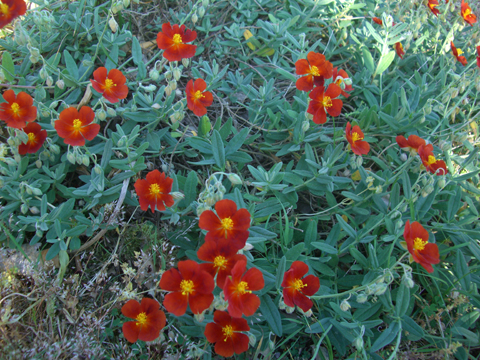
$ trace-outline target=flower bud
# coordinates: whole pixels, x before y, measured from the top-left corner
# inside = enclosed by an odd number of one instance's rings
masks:
[[[102,109],[100,109],[96,112],[96,116],[100,121],[104,121],[106,119],[106,115],[107,115],[105,111]]]
[[[400,160],[403,162],[406,162],[407,160],[407,155],[404,153],[403,152],[400,156]]]
[[[201,5],[198,9],[198,15],[201,19],[205,14],[205,8],[202,6]]]
[[[21,210],[22,214],[26,214],[27,213],[29,209],[27,204],[23,203],[21,206]]]
[[[287,306],[286,305],[283,300],[280,300],[279,303],[278,308],[281,310],[285,310]]]
[[[444,188],[446,184],[445,185],[445,180],[443,177],[439,179],[437,183],[438,187],[442,189]]]
[[[116,21],[112,16],[111,18],[110,18],[108,23],[110,28],[113,33],[115,33],[118,29],[118,25]]]
[[[31,187],[31,189],[34,195],[38,196],[42,196],[43,194],[43,193],[40,189],[33,187]]]
[[[48,74],[45,68],[43,66],[39,72],[39,75],[42,80],[45,80],[47,78]]]
[[[177,82],[174,78],[174,80],[171,80],[169,83],[170,88],[173,90],[177,89]]]
[[[205,8],[206,7],[209,5],[209,0],[202,0],[202,4]]]
[[[356,160],[356,164],[358,168],[359,167],[363,164],[363,160],[362,156],[358,156]]]
[[[303,121],[302,126],[302,132],[305,133],[309,130],[310,126],[310,123],[307,119],[306,121]]]
[[[194,316],[195,320],[199,322],[199,323],[203,322],[203,321],[205,317],[204,312],[203,312],[199,314],[194,314]]]
[[[27,186],[26,189],[27,194],[32,195],[33,193],[32,188]]]
[[[196,208],[197,216],[200,216],[204,211],[212,209],[211,208],[211,207],[207,205],[203,204],[200,204],[197,208],[197,210]]]
[[[303,313],[302,309],[299,308],[299,309],[303,314],[305,317],[310,318],[313,314],[312,310],[310,308],[308,311],[304,312]]]
[[[228,180],[233,184],[231,185],[239,185],[243,184],[243,182],[241,178],[237,175],[237,174],[231,173],[227,175]]]
[[[254,334],[249,333],[248,337],[249,339],[249,346],[251,347],[255,346],[256,342],[256,338]]]
[[[179,192],[173,192],[169,194],[173,197],[173,199],[177,200],[181,200],[185,198],[185,195],[183,193]]]
[[[381,295],[385,293],[389,286],[383,283],[377,285],[375,291],[374,290],[374,295]]]
[[[366,294],[362,292],[362,293],[357,294],[356,301],[356,302],[361,304],[366,302],[368,300],[368,296]]]
[[[100,165],[96,164],[94,167],[94,169],[93,169],[96,174],[99,175],[103,173],[103,170]]]
[[[198,17],[196,13],[194,13],[191,18],[193,24],[195,25],[197,23],[198,19]]]
[[[345,298],[341,303],[340,305],[340,309],[343,311],[348,311],[351,307],[351,306]]]
[[[156,69],[152,69],[151,71],[150,69],[149,76],[150,78],[155,81],[159,79],[159,73]]]
[[[240,250],[245,251],[249,251],[253,249],[254,247],[253,245],[247,242],[243,248]]]
[[[164,90],[167,97],[171,97],[169,96],[171,95],[173,91],[170,86],[169,84],[165,89],[166,90]]]
[[[364,346],[364,344],[363,337],[359,336],[361,337],[357,337],[354,341],[354,345],[357,350],[357,351],[361,352],[363,350]]]
[[[43,236],[43,231],[38,229],[35,234],[37,237],[42,238]]]
[[[90,159],[88,155],[83,155],[82,157],[82,161],[83,165],[87,166],[88,167],[90,163]]]
[[[189,66],[190,60],[187,58],[183,58],[182,61],[183,66],[186,68]]]
[[[75,164],[75,155],[72,153],[68,153],[67,155],[67,159],[71,164]]]
[[[40,213],[39,209],[35,206],[33,206],[29,209],[31,213],[35,215]]]
[[[41,168],[42,166],[43,165],[41,160],[36,160],[35,164],[37,168]]]
[[[107,107],[107,112],[108,116],[113,117],[117,115],[115,114],[117,114],[115,109]]]
[[[48,76],[46,80],[47,87],[48,86],[52,86],[53,84],[53,78],[50,76]]]
[[[123,0],[123,6],[124,8],[128,8],[130,4],[130,0]]]
[[[286,306],[286,310],[285,308],[286,313],[291,314],[294,312],[295,308],[293,307]]]
[[[156,110],[157,110],[161,108],[161,105],[157,103],[156,103],[151,106],[151,107]]]
[[[179,68],[175,68],[173,71],[173,76],[176,81],[178,81],[181,77],[182,73],[180,69]]]

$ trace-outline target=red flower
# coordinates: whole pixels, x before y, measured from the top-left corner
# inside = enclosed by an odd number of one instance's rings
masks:
[[[347,98],[351,95],[345,92],[347,91],[353,91],[352,82],[347,73],[342,69],[338,71],[336,66],[333,70],[333,79],[334,83],[338,85],[341,89],[341,94]]]
[[[425,166],[426,170],[438,176],[443,175],[447,175],[448,171],[446,167],[446,163],[442,160],[437,160],[433,154],[433,147],[432,143],[427,145],[421,145],[418,149],[418,153],[424,166]]]
[[[438,0],[428,0],[428,4],[427,5],[433,14],[436,16],[440,13],[438,9],[435,8],[439,6]]]
[[[228,312],[233,317],[252,316],[260,305],[260,298],[256,295],[252,294],[252,291],[257,291],[263,289],[264,285],[264,279],[262,273],[257,268],[252,268],[245,272],[246,268],[246,261],[241,260],[236,263],[231,272],[231,275],[226,278],[223,289],[224,291],[225,298],[228,302]]]
[[[55,121],[54,126],[59,136],[64,139],[65,144],[68,144],[74,146],[81,146],[85,145],[85,140],[93,140],[97,135],[100,129],[100,124],[92,124],[95,117],[93,110],[89,106],[84,106],[79,110],[79,113],[75,107],[70,107],[62,111],[59,116],[59,119]]]
[[[129,300],[121,309],[123,315],[136,320],[134,321],[125,322],[122,328],[125,338],[132,343],[136,342],[138,339],[144,341],[152,341],[159,337],[160,331],[166,326],[166,317],[164,312],[159,309],[160,305],[156,300],[144,297],[140,303],[135,300]]]
[[[339,86],[332,82],[328,87],[326,93],[323,86],[315,88],[309,95],[312,100],[309,105],[307,112],[315,116],[313,118],[314,123],[319,124],[324,124],[327,120],[326,112],[327,113],[334,117],[338,116],[341,112],[343,104],[342,100],[338,99],[333,99],[340,95],[342,90]]]
[[[210,106],[213,102],[213,97],[211,92],[205,90],[207,86],[206,82],[202,79],[198,79],[194,81],[190,80],[187,84],[186,89],[187,107],[194,112],[195,115],[200,116],[206,115],[207,111],[206,107]]]
[[[364,135],[359,126],[355,125],[352,130],[350,122],[348,122],[346,128],[346,138],[350,145],[353,152],[358,155],[365,155],[369,153],[370,147],[368,142],[363,141]]]
[[[427,242],[429,237],[428,233],[419,222],[413,222],[411,225],[409,220],[407,220],[403,235],[406,241],[406,246],[410,254],[410,262],[414,261],[418,263],[428,271],[426,272],[432,273],[433,269],[432,264],[436,264],[440,263],[438,246],[435,244]],[[405,247],[405,243],[401,245]]]
[[[407,140],[404,136],[400,135],[399,134],[396,138],[396,140],[397,144],[404,150],[417,153],[419,147],[426,144],[425,140],[421,138],[416,135],[410,135]]]
[[[469,23],[472,27],[477,20],[476,15],[472,13],[470,6],[462,0],[461,5],[461,15],[467,23]]]
[[[212,293],[215,286],[213,277],[205,271],[200,268],[199,264],[191,260],[187,260],[178,262],[178,269],[171,269],[165,272],[162,277],[159,284],[160,288],[171,292],[165,296],[164,305],[167,311],[177,316],[182,316],[186,311],[188,304],[193,314],[200,314],[210,306],[214,298]]]
[[[22,15],[25,15],[27,9],[26,4],[24,0],[0,0],[0,30],[6,25],[11,22],[16,18]]]
[[[90,80],[92,85],[95,90],[103,95],[105,99],[112,103],[117,103],[121,99],[125,99],[128,94],[128,88],[126,84],[126,77],[122,73],[122,72],[116,69],[111,69],[107,74],[107,70],[105,67],[101,67],[93,72],[94,80]]]
[[[374,17],[371,19],[376,23],[381,26],[383,26],[383,22],[380,18]]]
[[[26,144],[24,143],[20,144],[18,148],[19,155],[24,155],[28,153],[36,153],[41,147],[45,141],[47,137],[47,130],[42,130],[41,126],[37,123],[31,121],[23,130],[28,136],[28,140]]]
[[[159,171],[156,169],[146,174],[146,180],[139,179],[134,183],[135,190],[139,198],[140,207],[144,211],[148,211],[149,205],[153,214],[155,210],[155,208],[160,211],[165,211],[166,207],[170,207],[174,205],[174,201],[173,197],[170,193],[172,189],[173,179],[165,176],[165,173]]]
[[[249,235],[250,220],[251,218],[250,213],[245,209],[239,209],[237,212],[237,207],[234,201],[226,199],[218,201],[215,205],[215,210],[217,214],[210,210],[207,210],[201,213],[199,220],[199,228],[209,231],[208,232],[205,238],[206,241],[216,241],[222,238],[228,239],[231,243],[231,246],[238,250],[244,247]]]
[[[313,275],[309,275],[304,278],[302,277],[308,272],[309,268],[304,262],[298,261],[294,261],[287,272],[285,272],[281,286],[284,287],[283,291],[284,301],[287,306],[292,307],[297,306],[305,312],[311,309],[313,302],[306,296],[313,296],[320,288],[319,278]]]
[[[477,46],[477,65],[480,69],[480,46]]]
[[[0,104],[0,120],[6,121],[6,126],[17,129],[21,129],[26,126],[27,123],[35,120],[37,115],[37,108],[33,104],[33,98],[28,94],[24,92],[19,92],[17,96],[13,90],[8,90],[3,93],[3,97],[6,102]],[[2,6],[0,5],[0,11]]]
[[[395,45],[395,49],[398,56],[402,59],[403,59],[403,54],[404,56],[405,52],[401,43],[399,42],[398,41]]]
[[[242,260],[247,261],[246,256],[237,253],[237,248],[233,246],[229,240],[224,238],[220,238],[215,241],[210,240],[204,243],[197,252],[197,256],[200,260],[207,261],[207,263],[200,264],[201,269],[206,271],[213,277],[217,276],[216,283],[219,288],[223,289],[226,277],[230,274],[233,267],[237,261]]]
[[[162,24],[162,32],[157,33],[157,44],[159,48],[165,50],[163,56],[169,61],[179,61],[185,58],[192,58],[195,54],[197,46],[195,45],[184,44],[195,40],[197,36],[196,31],[186,29],[185,25],[180,26],[174,23],[173,29],[170,23]]]
[[[299,59],[295,64],[297,75],[307,75],[299,78],[296,82],[296,86],[298,90],[305,91],[307,92],[312,90],[314,86],[323,86],[324,80],[332,77],[333,71],[333,66],[330,62],[326,60],[325,56],[321,54],[313,52],[309,52],[307,55],[307,59]]]
[[[464,66],[467,64],[467,59],[463,56],[459,56],[464,53],[463,52],[461,49],[457,49],[454,45],[453,41],[451,41],[451,46],[452,52],[453,54],[460,63]]]
[[[234,354],[240,354],[248,350],[249,344],[249,339],[247,335],[240,333],[243,331],[249,331],[250,329],[246,320],[242,318],[232,318],[227,312],[221,311],[215,311],[214,316],[214,323],[207,323],[204,334],[210,343],[215,343],[215,352],[219,355],[225,357],[230,357]]]

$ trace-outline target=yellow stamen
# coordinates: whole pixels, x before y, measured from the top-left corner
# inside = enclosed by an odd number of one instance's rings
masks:
[[[469,8],[467,8],[464,13],[463,16],[464,18],[468,17],[471,13],[471,9]]]
[[[201,91],[196,91],[194,95],[193,96],[195,100],[197,100],[205,97]]]
[[[355,142],[361,140],[363,140],[364,137],[357,133],[358,132],[353,132],[352,135],[352,141]]]
[[[139,326],[144,325],[147,321],[147,316],[145,312],[141,312],[141,313],[137,315],[136,319],[137,321],[136,325]]]
[[[1,3],[0,6],[0,12],[4,14],[3,15],[7,16],[9,14],[10,10],[9,6],[7,4]]]
[[[331,98],[328,96],[324,96],[323,101],[322,99],[322,103],[325,108],[329,108],[333,105],[332,102]]]
[[[296,291],[298,291],[302,289],[303,287],[307,287],[308,284],[304,284],[302,280],[300,279],[296,279],[294,282],[293,286]]]
[[[149,185],[149,190],[150,194],[155,195],[159,194],[161,191],[161,190],[160,186],[156,183]]]
[[[15,103],[12,103],[11,108],[13,112],[15,115],[19,112],[20,108],[20,107],[17,103],[13,102]]]
[[[174,35],[172,39],[173,43],[176,45],[182,43],[183,43],[182,38],[180,34],[174,34]]]
[[[248,290],[248,283],[244,281],[241,281],[237,286],[237,288],[238,292],[242,295],[246,293],[252,293],[252,291]]]
[[[222,228],[225,230],[230,230],[232,229],[234,224],[233,220],[229,217],[222,219],[221,222]]]
[[[216,257],[215,258],[213,263],[215,268],[225,269],[227,261],[225,257],[220,255]]]
[[[429,155],[427,161],[428,165],[432,165],[432,164],[436,163],[437,160],[436,159],[433,155]]]
[[[76,120],[73,120],[73,127],[75,131],[79,131],[82,126],[82,121],[78,119],[74,119]]]
[[[194,284],[192,280],[182,280],[180,284],[180,287],[182,291],[182,295],[187,295],[193,292],[194,290]]]
[[[32,143],[36,142],[36,135],[33,133],[28,133],[28,142]]]
[[[226,325],[226,326],[222,328],[222,332],[225,337],[224,341],[226,342],[228,338],[232,336],[234,331],[233,332],[233,327],[230,325]]]
[[[429,242],[422,239],[417,237],[417,238],[414,239],[414,242],[413,247],[415,251],[423,251],[425,247],[428,243]]]
[[[319,69],[315,66],[311,66],[311,67],[310,71],[313,76],[320,76],[321,74],[319,73]]]
[[[112,86],[113,87],[117,85],[113,82],[113,80],[107,78],[105,81],[105,85],[104,86],[105,90],[109,90]]]
[[[457,49],[457,55],[459,56],[464,53],[461,49]]]

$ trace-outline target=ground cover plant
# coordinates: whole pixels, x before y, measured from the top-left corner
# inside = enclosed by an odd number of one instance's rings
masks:
[[[480,34],[476,1],[303,0],[95,1],[47,1],[1,0],[0,131],[0,348],[5,359],[69,359],[220,359],[479,359],[480,302],[479,149]]]

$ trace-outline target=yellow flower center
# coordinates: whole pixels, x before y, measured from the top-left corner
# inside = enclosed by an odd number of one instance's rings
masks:
[[[105,85],[104,86],[105,90],[109,90],[112,86],[113,87],[117,85],[113,82],[113,80],[107,78],[105,81]]]
[[[230,230],[232,229],[234,224],[233,220],[229,217],[222,219],[221,222],[222,228],[225,230]]]
[[[226,326],[222,328],[222,332],[225,337],[224,341],[226,342],[228,338],[232,336],[234,331],[233,332],[233,327],[230,325],[226,325]]]
[[[182,43],[183,43],[182,38],[180,34],[174,34],[174,35],[172,39],[173,43],[176,45]]]
[[[0,12],[4,14],[3,15],[7,16],[9,13],[10,9],[8,5],[3,3],[1,3],[0,6]]]
[[[322,101],[323,106],[326,108],[330,108],[332,105],[332,101],[330,97],[328,96],[324,96],[323,100]]]
[[[76,120],[73,120],[73,127],[75,131],[79,131],[79,130],[82,126],[82,121],[78,119],[74,119]]]
[[[36,140],[36,136],[35,134],[30,132],[29,134],[28,132],[28,142],[35,142]]]
[[[244,281],[241,281],[237,286],[237,288],[238,292],[242,295],[246,293],[252,293],[252,291],[248,290],[248,283]]]
[[[463,15],[465,19],[467,17],[471,14],[471,9],[469,8],[467,8],[464,13]]]
[[[218,268],[223,269],[226,267],[225,265],[227,262],[226,258],[224,256],[218,255],[220,256],[215,257],[214,262],[214,267]]]
[[[363,137],[359,134],[357,132],[353,132],[352,135],[352,141],[355,142],[363,139]]]
[[[19,112],[20,108],[20,106],[16,103],[14,103],[16,102],[12,103],[11,108],[12,110],[15,115]]]
[[[311,67],[310,71],[313,76],[320,76],[321,74],[319,72],[318,68],[315,66],[311,66]]]
[[[296,279],[294,282],[293,286],[296,291],[300,291],[303,287],[307,287],[308,284],[304,284],[302,280],[300,279]]]
[[[437,161],[435,157],[433,155],[429,155],[427,161],[428,165],[432,165],[433,164]]]
[[[192,280],[182,280],[180,284],[180,287],[182,291],[182,295],[187,295],[193,292],[194,290],[194,284]]]
[[[459,56],[464,53],[461,49],[457,49],[457,56]]]
[[[156,183],[152,184],[149,187],[150,194],[155,195],[159,194],[161,191],[161,190],[160,186]]]
[[[194,97],[195,100],[197,100],[205,97],[201,91],[199,90],[200,91],[196,91],[193,97]]]
[[[423,251],[425,247],[428,243],[428,241],[424,241],[424,240],[418,237],[414,239],[414,242],[413,247],[415,251]]]
[[[140,312],[142,313],[138,314],[136,318],[137,322],[136,324],[137,326],[140,325],[140,326],[145,324],[147,321],[147,316],[145,312]]]

